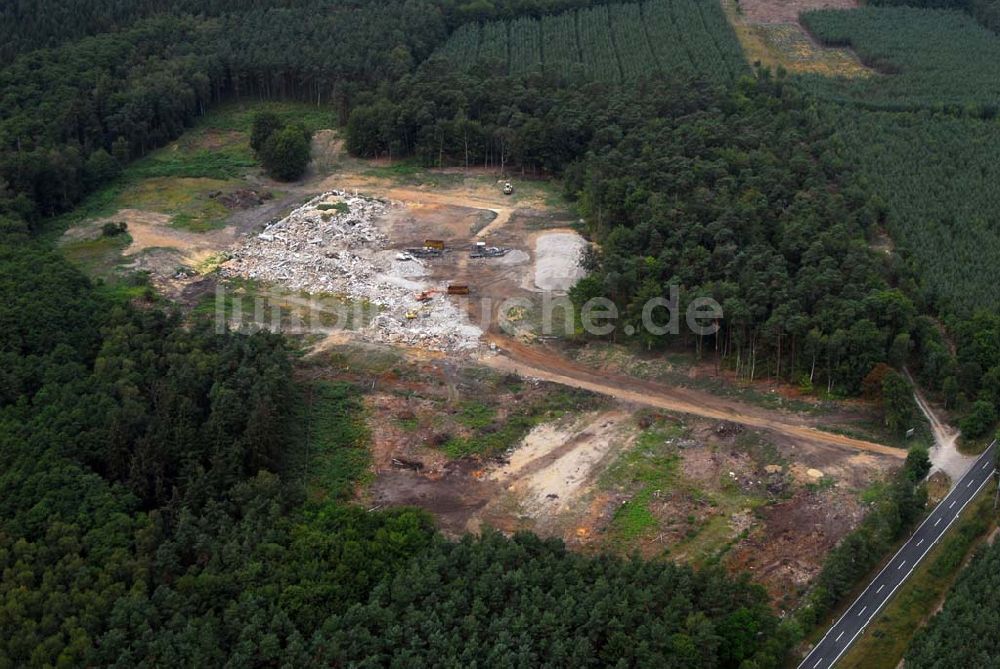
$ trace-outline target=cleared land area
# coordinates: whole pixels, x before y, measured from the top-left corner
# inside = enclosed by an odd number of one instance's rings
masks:
[[[733,27],[748,61],[752,64],[758,63],[775,70],[780,67],[793,74],[811,73],[826,76],[854,78],[873,74],[850,49],[820,45],[803,26],[799,16],[804,12],[820,9],[848,9],[857,7],[856,0],[734,0],[720,0],[726,15]]]
[[[481,170],[425,170],[406,164],[352,159],[333,132],[316,132],[311,170],[301,182],[279,185],[234,162],[220,185],[218,167],[198,166],[204,145],[246,158],[248,112],[234,107],[149,160],[179,175],[137,174],[68,221],[61,247],[73,258],[87,242],[95,246],[92,269],[127,285],[136,270],[148,271],[156,289],[192,308],[210,313],[220,307],[214,288],[224,286],[223,314],[246,318],[258,309],[284,327],[324,299],[341,306],[373,303],[374,317],[350,324],[352,330],[305,336],[301,383],[321,395],[345,380],[368,390],[363,398],[370,453],[351,453],[346,465],[335,458],[314,474],[313,494],[347,485],[337,471],[346,466],[361,483],[352,493],[371,508],[414,504],[432,512],[443,530],[455,536],[490,525],[509,532],[526,529],[561,538],[580,551],[639,552],[752,573],[782,609],[793,607],[821,567],[824,554],[867,513],[866,493],[898,465],[905,451],[877,443],[870,407],[819,403],[737,386],[716,369],[711,387],[698,388],[692,358],[682,356],[677,377],[641,378],[643,362],[626,351],[616,355],[633,362],[611,369],[603,359],[540,342],[540,288],[565,290],[581,275],[578,258],[586,243],[549,181],[515,180],[515,194],[505,195],[495,174]],[[432,345],[419,334],[440,321],[480,326],[484,335],[473,348]],[[496,258],[470,258],[470,250],[478,241],[507,251]],[[429,240],[442,242],[442,254],[400,259]],[[129,231],[118,239],[100,236],[106,222],[127,222]],[[452,284],[469,285],[469,296],[446,295]],[[157,189],[177,195],[153,201],[141,194]],[[501,314],[498,304],[518,299],[520,306]]]

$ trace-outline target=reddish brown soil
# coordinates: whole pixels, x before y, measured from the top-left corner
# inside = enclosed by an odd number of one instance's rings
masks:
[[[863,516],[863,509],[853,493],[832,489],[821,492],[798,491],[790,500],[760,510],[761,524],[729,554],[726,568],[735,573],[746,573],[767,589],[773,601],[783,608],[791,606],[820,571],[824,558],[840,539],[855,527]]]

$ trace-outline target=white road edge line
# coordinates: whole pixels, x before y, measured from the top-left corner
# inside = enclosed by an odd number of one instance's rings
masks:
[[[826,639],[832,631],[843,619],[850,611],[850,610],[866,593],[899,554],[905,549],[909,542],[908,541],[902,545],[893,558],[886,565],[858,598],[854,602],[814,648],[803,660],[799,667],[806,666],[812,654]],[[845,646],[834,658],[828,667],[833,667],[840,658],[851,646],[857,638],[867,628],[867,624],[862,626],[848,642]],[[976,497],[989,480],[988,477],[964,505],[956,516],[951,520],[942,533],[946,532],[950,526],[969,502]],[[873,614],[872,619],[891,598],[896,591],[905,581],[905,580],[897,584],[877,608]],[[924,552],[917,561],[918,565],[930,550],[937,543],[936,539]],[[984,458],[993,449],[997,442],[993,441],[980,457],[980,459]],[[917,534],[920,530],[930,519],[932,512],[921,524],[913,534]],[[967,470],[966,475],[970,472],[975,465],[975,463]]]

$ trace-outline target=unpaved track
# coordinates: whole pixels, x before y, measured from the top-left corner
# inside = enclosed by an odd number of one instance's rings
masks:
[[[958,450],[957,442],[960,432],[956,429],[944,423],[935,413],[933,409],[922,395],[918,386],[909,371],[905,369],[905,373],[913,388],[915,402],[920,410],[928,420],[935,442],[929,453],[932,465],[931,475],[937,471],[941,471],[948,475],[952,482],[952,486],[956,485],[977,457],[965,455]]]
[[[902,459],[907,456],[905,450],[815,429],[798,417],[771,411],[690,389],[672,387],[638,379],[595,371],[567,360],[554,352],[522,344],[508,338],[495,336],[490,339],[504,352],[500,355],[484,357],[483,363],[495,369],[590,391],[641,405],[718,420],[733,422],[778,433],[796,440],[851,450],[870,452]]]

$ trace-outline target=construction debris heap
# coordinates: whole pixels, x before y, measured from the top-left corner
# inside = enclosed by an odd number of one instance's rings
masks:
[[[378,313],[359,334],[368,340],[416,346],[437,350],[459,351],[477,348],[482,331],[469,323],[466,315],[443,295],[434,299],[417,300],[421,293],[433,288],[418,279],[428,273],[419,258],[390,249],[389,239],[378,229],[376,222],[393,205],[381,200],[332,191],[314,198],[256,235],[247,236],[230,254],[230,259],[220,268],[223,276],[246,278],[316,295],[331,295],[378,306]]]

